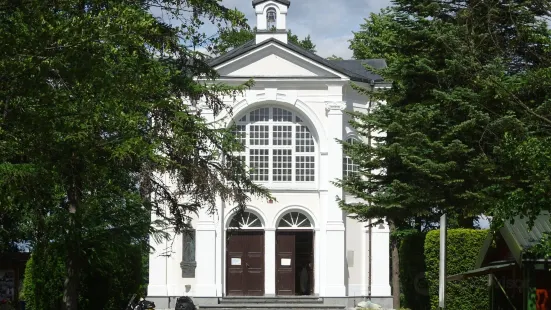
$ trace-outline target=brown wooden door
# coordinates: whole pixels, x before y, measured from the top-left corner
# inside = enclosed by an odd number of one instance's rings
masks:
[[[264,295],[264,232],[250,232],[238,231],[240,232],[227,231],[227,260],[226,264],[227,274],[227,282],[226,291],[228,296],[260,296]]]
[[[276,239],[276,295],[295,295],[295,234],[291,232],[277,232]]]

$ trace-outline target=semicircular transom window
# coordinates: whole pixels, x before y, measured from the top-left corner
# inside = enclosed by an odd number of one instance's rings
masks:
[[[312,229],[313,226],[310,220],[303,213],[297,212],[289,212],[282,217],[278,224],[278,229]]]
[[[236,123],[236,135],[241,143],[245,146],[244,151],[238,154],[249,168],[251,179],[256,182],[260,182],[268,185],[280,183],[290,184],[315,182],[316,176],[316,159],[315,155],[316,147],[314,138],[306,123],[299,116],[292,112],[278,107],[263,107],[254,110],[239,118]]]
[[[253,229],[262,228],[263,226],[261,221],[259,217],[253,213],[249,212],[245,212],[241,214],[236,214],[232,219],[229,226],[231,228],[249,229]]]

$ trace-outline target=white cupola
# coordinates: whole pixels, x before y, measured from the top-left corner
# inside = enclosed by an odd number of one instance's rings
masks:
[[[253,0],[252,3],[257,19],[257,25],[256,42],[257,44],[270,38],[274,38],[287,44],[287,31],[286,22],[287,12],[290,5],[290,0]]]

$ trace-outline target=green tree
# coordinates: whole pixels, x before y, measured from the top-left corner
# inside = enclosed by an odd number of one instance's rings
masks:
[[[213,55],[218,56],[222,55],[228,52],[232,49],[236,48],[254,39],[256,31],[256,27],[252,29],[246,25],[245,27],[225,28],[221,30],[215,44],[210,51],[211,51]],[[316,53],[316,47],[311,40],[310,35],[301,40],[298,36],[293,34],[291,30],[287,31],[288,42],[303,48],[313,53]]]
[[[327,60],[345,60],[341,57],[337,56],[333,54],[332,56],[327,57]]]
[[[288,37],[288,42],[294,44],[307,50],[313,53],[317,52],[316,51],[316,47],[311,40],[311,39],[310,35],[307,35],[303,40],[299,39],[297,35],[293,34],[291,30],[289,29],[287,33]]]
[[[77,310],[79,301],[79,275],[86,266],[82,260],[97,251],[96,241],[104,240],[110,249],[122,244],[138,244],[146,232],[163,238],[162,229],[170,224],[178,234],[187,228],[189,216],[200,208],[214,209],[217,197],[243,208],[251,195],[268,195],[265,190],[251,182],[247,172],[233,152],[241,148],[230,129],[218,128],[204,120],[193,106],[198,102],[217,114],[227,109],[221,98],[234,95],[250,86],[251,82],[234,88],[212,82],[217,75],[206,63],[208,57],[194,50],[197,45],[210,46],[213,42],[199,29],[205,18],[217,24],[245,25],[240,16],[213,0],[184,1],[162,0],[123,1],[115,0],[35,1],[0,1],[3,12],[0,16],[0,70],[2,78],[0,93],[0,204],[4,210],[17,210],[23,214],[20,227],[25,226],[36,258],[44,258],[52,242],[63,249],[64,261],[63,305],[66,310]],[[149,10],[154,7],[183,20],[182,26],[174,27],[155,18]],[[148,218],[152,211],[160,217],[152,226]],[[204,76],[208,83],[196,81],[193,76]]]
[[[549,158],[550,117],[548,80],[550,35],[542,19],[548,12],[544,5],[525,1],[511,2],[495,0],[457,2],[396,0],[394,6],[370,17],[350,42],[355,58],[387,58],[388,68],[376,71],[392,82],[392,88],[381,92],[355,87],[361,91],[386,104],[374,104],[368,114],[353,114],[352,126],[365,138],[363,143],[351,145],[344,143],[344,150],[360,167],[360,174],[339,183],[347,192],[364,199],[364,204],[340,203],[344,209],[363,218],[387,218],[395,228],[433,224],[441,213],[448,213],[455,227],[472,227],[477,216],[482,213],[493,215],[497,221],[518,214],[533,215],[551,207],[551,200],[542,194],[551,190],[545,158]],[[394,292],[399,284],[398,275],[393,274]],[[394,253],[397,244],[393,242],[393,269],[398,258]]]

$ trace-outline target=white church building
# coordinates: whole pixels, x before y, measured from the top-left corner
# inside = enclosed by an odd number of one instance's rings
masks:
[[[381,77],[367,70],[364,63],[376,68],[386,66],[384,60],[327,60],[288,42],[286,21],[290,0],[253,0],[252,4],[256,14],[257,32],[255,39],[210,62],[220,75],[218,82],[237,85],[253,78],[256,84],[238,99],[228,98],[226,103],[233,106],[233,114],[214,117],[213,112],[203,108],[200,114],[210,121],[221,121],[228,126],[235,124],[245,150],[241,155],[251,170],[251,179],[271,190],[274,200],[252,199],[243,216],[234,216],[234,207],[220,200],[216,214],[212,215],[203,210],[192,221],[193,231],[186,235],[177,235],[161,244],[150,243],[157,250],[149,256],[149,271],[148,300],[154,301],[159,309],[173,309],[178,296],[189,296],[202,308],[224,308],[254,300],[277,304],[283,300],[308,301],[326,306],[349,307],[367,298],[386,307],[392,307],[389,265],[389,227],[385,224],[370,227],[365,223],[349,218],[338,206],[337,196],[352,201],[333,181],[357,170],[357,166],[344,155],[339,141],[359,139],[349,124],[349,111],[368,112],[375,102],[351,88],[351,82],[372,89],[387,87]],[[170,256],[160,254],[170,247],[172,251]]]

